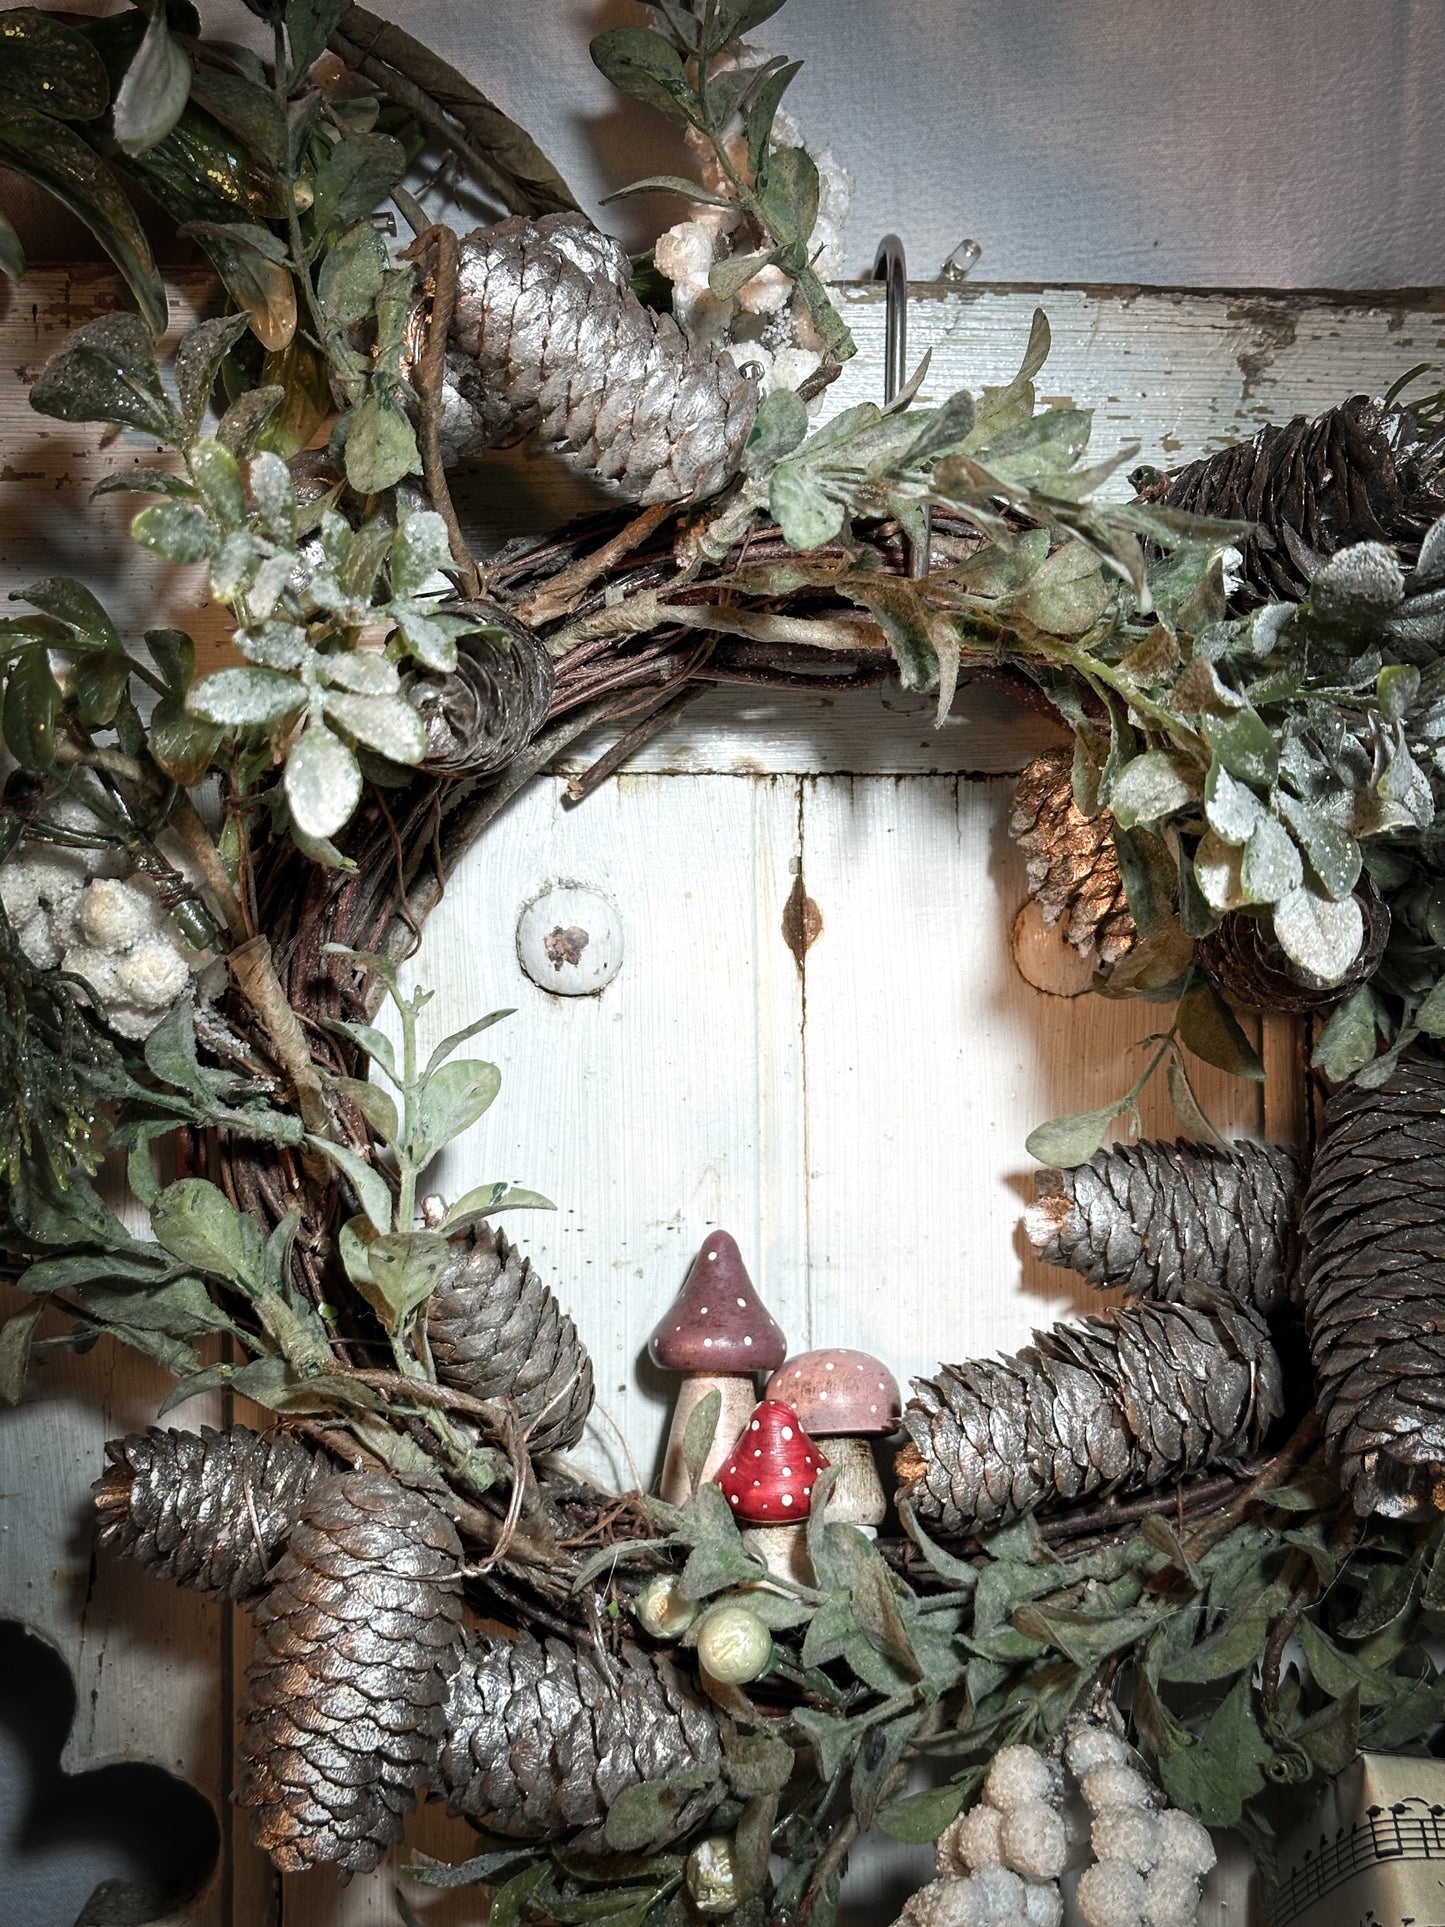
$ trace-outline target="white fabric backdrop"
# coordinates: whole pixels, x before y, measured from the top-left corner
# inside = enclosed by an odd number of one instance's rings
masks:
[[[929,276],[964,233],[984,243],[980,279],[1283,287],[1419,287],[1445,280],[1445,198],[1437,104],[1445,94],[1445,9],[1440,0],[939,0],[793,0],[757,37],[806,61],[788,103],[811,140],[828,139],[857,180],[849,268],[865,271],[877,236],[891,227],[904,236],[914,277]],[[408,0],[393,16],[468,72],[536,135],[591,212],[606,192],[646,173],[680,170],[675,134],[656,114],[620,100],[590,65],[586,43],[601,28],[645,19],[634,0]],[[25,208],[23,224],[34,258],[61,258],[86,244],[54,211]],[[682,211],[671,202],[619,204],[600,218],[630,241],[644,241]],[[200,1],[210,32],[250,38],[258,24],[238,0]],[[15,201],[13,177],[0,176],[5,202]]]

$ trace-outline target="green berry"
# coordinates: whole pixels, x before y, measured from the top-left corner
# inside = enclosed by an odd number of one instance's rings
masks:
[[[687,1888],[697,1912],[706,1917],[724,1916],[734,1911],[738,1904],[732,1839],[720,1835],[706,1838],[693,1849],[688,1859],[685,1875]]]
[[[670,1640],[678,1638],[690,1627],[697,1615],[698,1605],[681,1594],[677,1576],[673,1574],[658,1574],[649,1581],[635,1601],[634,1612],[638,1622],[645,1631],[656,1638]]]
[[[713,1679],[724,1684],[743,1684],[758,1678],[766,1669],[772,1657],[772,1639],[770,1631],[760,1618],[745,1607],[731,1605],[712,1608],[703,1621],[697,1636],[697,1653],[702,1666]]]

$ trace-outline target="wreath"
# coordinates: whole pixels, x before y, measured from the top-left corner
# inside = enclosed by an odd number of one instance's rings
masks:
[[[270,59],[208,40],[184,1],[96,21],[7,13],[0,157],[78,211],[117,262],[138,304],[76,330],[31,391],[40,413],[131,430],[167,453],[102,485],[147,493],[134,538],[169,563],[206,563],[236,661],[200,676],[189,636],[159,627],[134,647],[78,581],[33,582],[0,630],[7,780],[0,868],[0,1154],[6,1270],[27,1301],[0,1333],[4,1393],[17,1400],[32,1357],[109,1338],[158,1358],[177,1378],[165,1408],[225,1387],[272,1415],[264,1426],[115,1440],[96,1492],[102,1542],[172,1581],[246,1603],[256,1622],[236,1795],[279,1868],[374,1867],[420,1796],[445,1798],[482,1836],[465,1864],[413,1863],[415,1881],[488,1888],[496,1921],[829,1922],[859,1832],[937,1843],[939,1877],[906,1904],[915,1923],[1059,1922],[1067,1873],[1088,1927],[1193,1921],[1215,1826],[1243,1827],[1267,1871],[1279,1816],[1363,1748],[1421,1747],[1438,1714],[1445,1323],[1439,1202],[1445,1110],[1445,816],[1445,400],[1356,399],[1100,501],[1087,410],[1036,406],[1049,329],[1039,313],[1012,382],[920,407],[921,368],[883,405],[809,414],[853,345],[829,298],[848,183],[782,108],[798,64],[748,45],[778,0],[662,0],[655,25],[600,34],[593,58],[622,90],[681,124],[697,176],[636,183],[692,204],[639,260],[590,225],[532,139],[427,48],[357,6],[250,0],[273,38]],[[1096,967],[1096,988],[1172,1010],[1139,1080],[1103,1110],[1039,1126],[1035,1249],[1123,1300],[1004,1357],[946,1365],[901,1407],[886,1365],[849,1352],[789,1358],[730,1238],[709,1238],[652,1346],[684,1378],[662,1494],[605,1492],[566,1462],[591,1407],[591,1366],[572,1320],[492,1217],[546,1201],[500,1182],[448,1202],[422,1190],[431,1160],[496,1099],[497,1068],[462,1049],[495,1012],[422,1054],[422,1007],[397,974],[460,858],[521,787],[602,721],[622,732],[572,789],[585,796],[708,685],[845,688],[892,676],[951,710],[962,683],[988,677],[1063,720],[1073,740],[1024,772],[1011,825],[1042,911]],[[467,549],[447,474],[495,442],[536,432],[616,489],[616,509],[482,562]],[[1220,1139],[1190,1089],[1190,1058],[1262,1078],[1238,1010],[1307,1012],[1324,1107],[1314,1155]],[[166,295],[125,188],[137,184],[212,258],[227,301],[159,364]],[[404,185],[428,152],[501,214],[460,239]],[[1104,1146],[1162,1071],[1185,1137]],[[151,1235],[133,1236],[94,1183],[115,1152]],[[903,1428],[890,1511],[869,1441]],[[389,246],[384,201],[415,231]]]

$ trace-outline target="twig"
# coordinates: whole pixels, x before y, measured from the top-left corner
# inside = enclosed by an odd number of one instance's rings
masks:
[[[269,940],[260,934],[228,953],[227,961],[238,986],[260,1018],[295,1089],[302,1120],[308,1132],[320,1136],[331,1136],[333,1125],[321,1078],[313,1062],[302,1027],[278,980]]]
[[[798,617],[717,605],[668,602],[658,590],[644,592],[614,608],[604,608],[569,625],[567,629],[547,639],[548,649],[558,656],[597,636],[623,637],[641,634],[665,625],[704,629],[757,641],[798,644],[831,651],[885,651],[888,645],[879,625],[860,613],[841,610],[826,618]]]
[[[1284,1564],[1280,1576],[1282,1583],[1294,1586],[1288,1603],[1271,1628],[1261,1660],[1260,1688],[1263,1705],[1271,1716],[1277,1714],[1279,1679],[1284,1653],[1304,1612],[1313,1601],[1319,1589],[1319,1575],[1306,1552],[1296,1550],[1291,1552]]]
[[[1310,1411],[1281,1450],[1264,1463],[1256,1475],[1231,1503],[1203,1524],[1185,1543],[1184,1548],[1191,1560],[1196,1560],[1226,1536],[1241,1521],[1252,1505],[1260,1502],[1263,1494],[1277,1486],[1302,1466],[1315,1452],[1320,1440],[1320,1426],[1317,1414]]]
[[[372,1389],[397,1397],[405,1397],[420,1406],[461,1412],[480,1420],[500,1436],[507,1432],[509,1415],[500,1403],[481,1399],[460,1389],[441,1385],[389,1370],[357,1370],[352,1375]]]
[[[459,245],[454,231],[443,225],[434,225],[425,231],[403,252],[402,259],[419,262],[429,246],[434,252],[431,299],[425,341],[415,372],[415,385],[421,406],[420,443],[424,476],[430,499],[445,523],[452,557],[463,580],[464,593],[473,598],[480,594],[480,572],[463,535],[447,479],[440,446],[440,436],[447,347],[456,303],[459,271]]]
[[[705,691],[696,684],[692,684],[665,698],[619,739],[600,757],[579,775],[568,780],[568,799],[574,805],[581,802],[633,756],[649,740],[663,731]]]
[[[239,942],[246,940],[249,934],[241,903],[232,884],[214,840],[184,788],[177,786],[168,819],[200,866],[230,935]]]
[[[599,549],[567,566],[524,601],[516,611],[520,619],[534,628],[566,614],[584,591],[650,536],[675,509],[674,503],[657,503],[645,509],[630,521]]]

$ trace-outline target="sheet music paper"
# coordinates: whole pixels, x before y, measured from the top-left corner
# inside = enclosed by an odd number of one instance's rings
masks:
[[[1366,1754],[1340,1775],[1324,1795],[1310,1820],[1285,1844],[1280,1857],[1281,1878],[1270,1927],[1445,1927],[1445,1760],[1415,1756]]]

